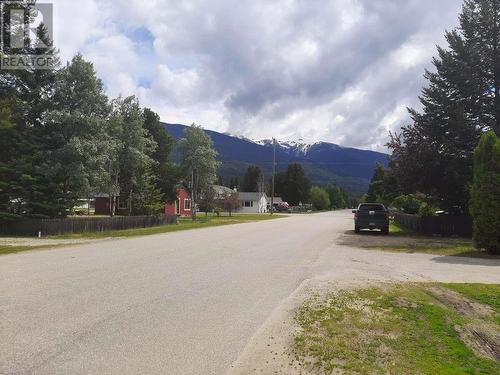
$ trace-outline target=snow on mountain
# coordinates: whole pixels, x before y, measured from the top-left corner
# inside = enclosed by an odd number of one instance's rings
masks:
[[[284,151],[290,154],[297,156],[306,156],[311,150],[319,147],[323,147],[328,148],[332,150],[338,150],[342,148],[342,147],[332,143],[312,141],[308,141],[301,138],[297,140],[277,140],[277,146]],[[272,146],[273,141],[268,139],[263,139],[265,140],[253,141],[259,145],[268,146]]]
[[[376,152],[351,148],[345,148],[331,143],[310,141],[302,139],[294,140],[277,140],[276,154],[277,168],[278,172],[286,170],[287,166],[292,163],[299,163],[303,165],[307,175],[313,184],[324,185],[334,182],[349,191],[362,193],[366,192],[376,164],[388,165],[388,155]],[[222,178],[240,177],[244,174],[249,165],[258,165],[266,177],[272,172],[272,160],[273,156],[272,147],[273,141],[268,139],[257,141],[218,132],[206,130],[219,154],[219,158],[222,164],[218,172]],[[177,140],[181,139],[188,127],[180,124],[164,124],[166,130]],[[174,159],[179,157],[177,151],[174,151]]]

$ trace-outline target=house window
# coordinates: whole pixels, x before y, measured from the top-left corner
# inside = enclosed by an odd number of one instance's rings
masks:
[[[184,210],[191,210],[191,200],[189,199],[185,199],[184,202]]]
[[[119,209],[123,210],[128,208],[128,199],[120,197],[118,199],[118,209]]]
[[[245,201],[244,203],[244,207],[253,207],[253,201]]]

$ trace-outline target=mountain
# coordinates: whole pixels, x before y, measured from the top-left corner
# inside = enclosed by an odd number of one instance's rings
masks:
[[[298,140],[290,142],[283,141],[277,142],[276,152],[277,172],[285,170],[290,163],[301,163],[313,184],[324,185],[334,182],[348,191],[355,193],[364,193],[367,189],[377,162],[387,166],[389,156],[382,153],[343,147],[331,143],[323,142],[309,143]],[[243,176],[248,166],[254,164],[259,166],[265,175],[269,178],[272,172],[273,144],[271,140],[255,141],[209,130],[205,130],[212,140],[219,154],[222,165],[219,170],[219,174],[224,178]],[[177,140],[181,139],[187,126],[178,124],[165,124],[165,129]]]

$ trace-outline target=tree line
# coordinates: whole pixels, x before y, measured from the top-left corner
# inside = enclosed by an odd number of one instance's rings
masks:
[[[344,190],[334,183],[321,187],[312,185],[301,164],[294,163],[287,166],[286,170],[276,174],[275,179],[275,196],[280,197],[294,207],[303,204],[312,204],[316,210],[339,209],[352,206],[352,202],[353,198]],[[219,178],[219,183],[231,188],[235,188],[240,191],[251,192],[265,192],[270,198],[272,195],[272,179],[266,181],[260,167],[255,165],[250,165],[241,179],[238,177],[231,177],[225,185],[223,180]]]
[[[112,213],[118,196],[127,202],[129,214],[147,214],[158,212],[165,199],[172,196],[176,176],[171,158],[174,141],[162,126],[158,115],[149,109],[141,108],[137,97],[120,97],[110,100],[105,93],[102,81],[97,76],[92,64],[84,60],[81,55],[77,55],[65,66],[53,71],[2,71],[0,77],[0,211],[3,217],[65,217],[80,199],[102,194],[109,195]]]
[[[432,214],[438,209],[454,214],[473,214],[475,221],[475,238],[484,248],[483,233],[488,232],[490,238],[497,238],[488,246],[499,251],[500,205],[498,142],[500,131],[500,0],[465,0],[459,19],[459,26],[445,35],[448,47],[438,47],[438,54],[433,60],[434,69],[424,72],[427,83],[420,96],[421,110],[409,109],[411,121],[399,134],[390,134],[389,148],[392,152],[388,169],[377,165],[366,200],[391,204],[415,213]],[[483,222],[488,216],[489,230],[479,222]]]

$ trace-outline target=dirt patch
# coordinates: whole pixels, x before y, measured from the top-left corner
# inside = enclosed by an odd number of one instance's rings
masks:
[[[456,311],[461,314],[472,318],[484,316],[490,316],[494,313],[491,307],[480,303],[471,301],[461,294],[446,288],[440,287],[433,287],[429,289],[429,290],[436,299],[445,305],[452,307]]]
[[[460,314],[473,320],[464,326],[455,325],[455,329],[459,334],[462,341],[478,355],[495,360],[500,360],[500,330],[498,325],[478,319],[478,318],[491,316],[495,313],[491,307],[477,302],[471,301],[461,294],[443,287],[434,287],[429,289],[431,293],[438,301],[447,306],[452,308]]]
[[[476,354],[493,360],[500,361],[500,332],[497,325],[486,323],[472,323],[463,327],[457,326],[455,328],[466,345],[473,350]]]

